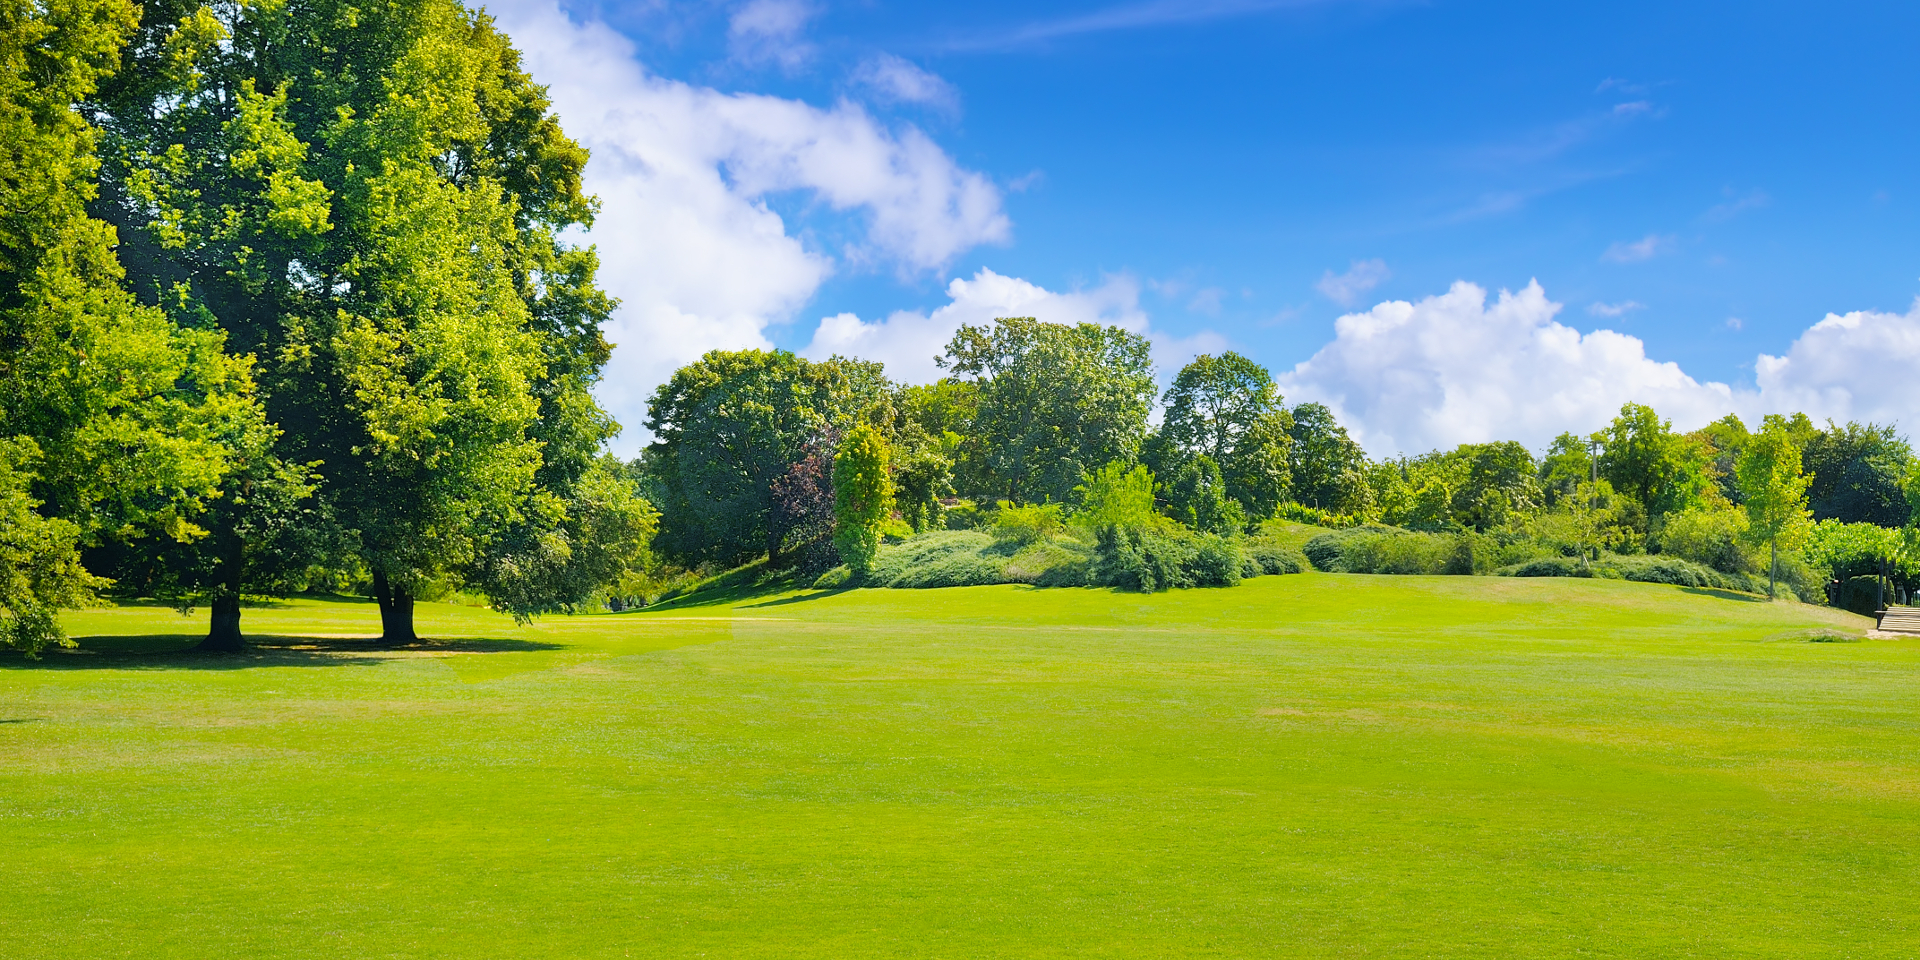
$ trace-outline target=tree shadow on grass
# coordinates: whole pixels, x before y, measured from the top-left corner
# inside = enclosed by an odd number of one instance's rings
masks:
[[[1724,589],[1692,587],[1680,587],[1681,592],[1694,595],[1712,597],[1723,599],[1754,603],[1760,603],[1769,602],[1767,597],[1741,593]]]
[[[741,608],[749,609],[780,606],[803,603],[826,599],[850,592],[857,587],[847,586],[838,588],[826,589],[749,604],[740,604]]]
[[[236,653],[208,653],[195,649],[202,635],[77,636],[78,649],[49,649],[37,660],[18,654],[0,655],[0,669],[19,670],[233,670],[263,667],[363,667],[424,654],[537,652],[563,649],[560,644],[512,639],[478,638],[423,640],[411,644],[387,645],[375,639],[327,638],[267,635],[249,635],[247,649]]]

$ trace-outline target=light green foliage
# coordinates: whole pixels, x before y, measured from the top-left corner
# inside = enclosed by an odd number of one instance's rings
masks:
[[[1051,325],[1031,318],[1001,318],[989,326],[962,325],[949,344],[941,363],[978,386],[978,404],[961,450],[964,488],[1024,503],[1067,500],[1086,474],[1113,460],[1133,461],[1139,457],[1155,388],[1148,340],[1117,327]]]
[[[1791,550],[1807,524],[1806,490],[1812,478],[1803,475],[1800,449],[1792,439],[1792,423],[1770,414],[1759,432],[1748,441],[1737,464],[1739,484],[1749,521],[1749,536],[1752,542],[1767,545],[1775,562],[1782,546]],[[1770,563],[1769,594],[1773,591]]]
[[[1225,484],[1225,495],[1240,504],[1250,515],[1265,519],[1289,496],[1290,474],[1288,459],[1293,422],[1268,371],[1235,352],[1201,356],[1184,366],[1163,398],[1166,410],[1162,426],[1149,446],[1164,446],[1167,452],[1147,457],[1163,475],[1172,476],[1192,457],[1204,456],[1212,459]]]
[[[1909,584],[1920,581],[1920,539],[1915,536],[1912,528],[1892,529],[1869,523],[1849,523],[1830,519],[1816,522],[1807,527],[1800,551],[1806,562],[1826,576],[1844,582],[1857,577],[1890,574],[1897,580]]]
[[[1329,409],[1319,403],[1305,403],[1292,409],[1291,443],[1289,447],[1291,494],[1294,500],[1313,508],[1346,515],[1369,515],[1375,512],[1372,490],[1367,481],[1369,465],[1364,452],[1347,434]]]
[[[857,573],[864,573],[871,564],[879,543],[880,525],[890,517],[893,506],[893,490],[889,472],[890,451],[884,436],[869,424],[854,426],[841,441],[834,457],[832,478],[835,502],[834,542],[842,561]]]
[[[376,8],[307,0],[294,5],[157,3],[147,10],[121,76],[103,89],[97,106],[111,146],[103,208],[121,224],[135,280],[177,316],[220,327],[234,348],[260,356],[269,410],[283,431],[271,454],[285,464],[315,464],[319,499],[354,537],[350,546],[401,619],[413,593],[449,579],[512,596],[516,612],[577,601],[579,581],[557,557],[602,552],[572,538],[610,526],[587,516],[606,502],[592,463],[615,427],[589,393],[609,350],[599,330],[613,304],[594,284],[595,254],[558,239],[565,230],[590,221],[594,203],[579,191],[585,151],[565,137],[510,44],[489,21],[449,0],[411,0]],[[559,578],[537,589],[527,574],[551,571]],[[250,520],[233,510],[228,540]],[[262,571],[240,576],[254,586],[272,578]]]
[[[1722,572],[1750,574],[1759,572],[1765,564],[1751,552],[1748,534],[1749,520],[1744,510],[1730,505],[1702,505],[1667,516],[1661,527],[1657,544],[1660,554],[1675,556],[1711,567]]]
[[[1471,528],[1482,532],[1507,526],[1514,518],[1536,508],[1543,500],[1532,455],[1521,444],[1510,442],[1465,444],[1452,451],[1430,453],[1387,466],[1396,468],[1401,477],[1370,478],[1379,495],[1377,515],[1386,522],[1424,529]]]
[[[1526,531],[1543,542],[1575,553],[1584,565],[1602,548],[1621,548],[1635,541],[1635,536],[1623,514],[1621,499],[1615,495],[1610,483],[1603,479],[1596,481],[1581,481],[1560,498],[1556,506],[1538,512],[1529,517],[1525,526]]]
[[[1573,494],[1578,484],[1594,479],[1594,464],[1588,439],[1565,431],[1553,440],[1538,466],[1539,484],[1546,506],[1557,506],[1562,498]]]
[[[999,541],[1023,546],[1048,540],[1058,535],[1065,527],[1062,505],[1055,503],[1022,505],[1000,500],[993,522],[993,537]]]
[[[1077,525],[1090,529],[1111,525],[1135,527],[1165,526],[1169,521],[1156,509],[1154,476],[1145,466],[1116,460],[1109,463],[1094,472],[1085,483],[1073,491],[1080,505],[1071,519]]]
[[[1670,422],[1661,419],[1652,408],[1628,402],[1601,436],[1603,447],[1599,466],[1600,474],[1619,491],[1638,501],[1652,518],[1700,504],[1714,487],[1708,472],[1715,453],[1705,442],[1672,432]]]
[[[119,47],[138,19],[134,7],[109,0],[96,3],[0,3],[0,197],[0,455],[8,530],[0,563],[8,641],[32,650],[58,637],[50,614],[60,606],[85,602],[103,582],[86,571],[75,555],[78,547],[154,538],[191,540],[204,534],[198,522],[235,462],[233,443],[263,427],[246,360],[225,355],[219,332],[177,327],[158,310],[140,306],[125,290],[112,227],[88,214],[95,192],[97,131],[75,109],[116,66]]]
[[[1740,500],[1736,469],[1737,460],[1751,434],[1743,422],[1735,414],[1729,414],[1696,432],[1694,436],[1703,443],[1703,449],[1710,451],[1712,460],[1709,471],[1720,499],[1737,505]]]

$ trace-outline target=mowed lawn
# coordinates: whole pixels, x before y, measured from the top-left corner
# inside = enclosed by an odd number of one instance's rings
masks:
[[[366,603],[299,601],[246,612],[249,632],[281,637],[238,659],[169,654],[205,625],[156,607],[79,612],[67,622],[90,653],[0,660],[0,865],[12,891],[0,916],[0,955],[25,958],[98,957],[1908,957],[1920,954],[1920,641],[1808,642],[1817,627],[1862,632],[1871,622],[1829,610],[1628,582],[1300,575],[1153,596],[1004,587],[773,597],[655,612],[548,618],[526,628],[474,608],[423,605],[422,632],[447,641],[416,650],[367,650],[378,616]]]

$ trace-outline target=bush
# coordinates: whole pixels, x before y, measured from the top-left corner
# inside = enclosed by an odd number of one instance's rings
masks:
[[[1307,558],[1297,549],[1271,542],[1253,542],[1243,546],[1242,577],[1269,575],[1297,574],[1304,572],[1308,565]]]
[[[1302,551],[1317,569],[1334,572],[1389,574],[1472,574],[1476,568],[1472,539],[1461,535],[1416,532],[1391,527],[1369,526],[1321,534],[1308,541]]]
[[[1006,501],[1000,501],[993,525],[994,539],[1023,546],[1051,539],[1064,528],[1062,507],[1058,504],[1042,504],[1015,506]]]
[[[1087,583],[1089,559],[1087,548],[1077,543],[1041,542],[1024,547],[1007,562],[1005,574],[1007,582],[1029,583],[1041,586],[1083,586]]]
[[[977,531],[934,531],[914,538],[900,545],[882,547],[863,581],[866,585],[902,588],[919,588],[986,585],[1006,582],[1007,551],[991,537]]]
[[[1835,605],[1855,613],[1870,616],[1878,611],[1881,600],[1882,578],[1875,576],[1856,576],[1846,579],[1840,586]],[[1887,588],[1886,597],[1892,598],[1892,588]]]
[[[1145,592],[1155,592],[1179,587],[1236,585],[1242,577],[1242,558],[1238,545],[1232,539],[1206,534],[1196,534],[1181,528],[1150,528],[1110,525],[1099,528],[1086,580],[1091,584]]]
[[[1502,568],[1498,571],[1499,575],[1517,577],[1589,577],[1594,575],[1592,571],[1583,565],[1580,559],[1571,557],[1545,557]]]
[[[991,510],[984,510],[974,501],[962,501],[958,504],[944,508],[944,522],[948,530],[958,531],[979,529],[991,523]]]
[[[1766,560],[1757,556],[1741,542],[1749,526],[1745,513],[1736,507],[1718,508],[1694,508],[1671,515],[1662,525],[1657,540],[1660,553],[1705,565],[1723,573],[1765,573]]]

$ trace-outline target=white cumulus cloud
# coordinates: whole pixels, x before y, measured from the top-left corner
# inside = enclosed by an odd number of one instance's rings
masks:
[[[1029,316],[1045,322],[1065,324],[1091,323],[1118,327],[1154,337],[1154,360],[1163,375],[1200,353],[1225,349],[1225,339],[1209,331],[1182,339],[1152,335],[1148,315],[1139,305],[1140,284],[1129,275],[1110,276],[1097,287],[1067,292],[1054,292],[1023,279],[1005,276],[983,267],[972,279],[956,278],[947,287],[949,302],[929,312],[898,310],[882,320],[866,321],[849,312],[822,319],[809,345],[799,352],[813,359],[824,359],[835,354],[882,361],[893,379],[916,383],[933,382],[944,374],[934,362],[961,324],[985,324],[1002,317]]]
[[[817,12],[811,5],[800,0],[749,0],[729,18],[729,45],[735,59],[750,65],[771,63],[789,71],[797,70],[813,57],[814,47],[803,39],[805,27]]]
[[[642,442],[646,400],[673,369],[714,348],[766,347],[768,325],[791,319],[839,265],[836,256],[918,272],[942,269],[967,248],[1006,240],[1011,232],[998,189],[986,177],[961,167],[924,133],[911,126],[890,128],[851,102],[825,108],[771,96],[729,94],[652,75],[638,62],[632,43],[600,21],[575,23],[550,0],[510,0],[491,9],[525,55],[526,68],[548,88],[565,129],[592,151],[585,186],[603,205],[588,239],[601,251],[603,287],[623,302],[607,329],[616,347],[599,392],[604,405],[629,429],[620,446],[629,452]],[[768,203],[769,197],[797,191],[822,208],[854,215],[865,227],[854,250],[824,251],[808,244]],[[737,17],[758,11],[770,31],[786,13],[751,3]]]
[[[1487,290],[1463,280],[1441,295],[1414,302],[1390,301],[1337,319],[1335,339],[1278,379],[1290,402],[1319,401],[1331,407],[1357,440],[1375,455],[1414,453],[1491,440],[1518,440],[1537,450],[1562,431],[1591,432],[1606,424],[1627,401],[1650,405],[1681,429],[1694,429],[1731,412],[1755,426],[1765,413],[1805,412],[1814,418],[1902,423],[1920,409],[1920,380],[1909,373],[1920,366],[1920,300],[1906,315],[1867,311],[1828,316],[1800,336],[1783,356],[1758,355],[1752,388],[1696,380],[1674,363],[1654,360],[1639,338],[1604,329],[1583,333],[1556,320],[1561,309],[1536,282],[1489,300]]]

